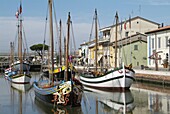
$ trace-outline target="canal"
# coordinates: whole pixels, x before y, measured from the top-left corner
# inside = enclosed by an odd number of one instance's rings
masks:
[[[61,107],[53,108],[53,106],[49,106],[35,98],[34,91],[31,85],[33,81],[39,79],[38,73],[32,73],[32,77],[30,85],[26,85],[23,89],[23,91],[19,91],[15,89],[15,85],[11,86],[11,85],[7,80],[6,81],[1,73],[0,78],[0,114],[170,114],[170,89],[167,87],[159,86],[148,84],[144,84],[137,82],[135,82],[132,86],[129,91],[123,92],[117,92],[99,91],[93,90],[88,88],[88,91],[84,91],[84,93],[82,99],[81,107],[73,107],[75,108],[67,107]]]

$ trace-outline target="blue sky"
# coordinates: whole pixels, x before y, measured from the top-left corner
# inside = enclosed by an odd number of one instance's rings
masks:
[[[66,35],[66,24],[67,16],[68,12],[71,12],[71,16],[73,24],[74,37],[76,42],[76,48],[79,48],[81,43],[89,40],[89,36],[92,24],[93,17],[95,8],[96,8],[98,12],[98,16],[100,24],[100,28],[112,25],[114,21],[114,17],[117,10],[120,17],[119,18],[123,20],[129,18],[129,14],[131,17],[140,16],[155,22],[160,23],[164,23],[164,25],[170,25],[170,17],[169,13],[170,9],[170,4],[169,0],[54,0],[54,4],[58,23],[61,18],[63,25],[63,30]],[[23,20],[24,29],[28,47],[34,44],[42,43],[44,37],[45,21],[48,0],[22,0],[22,4],[23,10],[22,14],[24,21]],[[0,7],[0,52],[9,52],[9,43],[15,40],[17,30],[16,25],[18,20],[15,18],[15,14],[20,4],[20,0],[1,0]]]

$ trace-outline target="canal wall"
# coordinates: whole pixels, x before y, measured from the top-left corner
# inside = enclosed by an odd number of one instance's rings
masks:
[[[167,86],[170,86],[170,71],[161,71],[147,70],[134,69],[135,73],[135,77],[136,81],[141,82],[156,84]]]

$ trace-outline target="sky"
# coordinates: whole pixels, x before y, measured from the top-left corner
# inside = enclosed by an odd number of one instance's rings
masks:
[[[95,9],[97,9],[98,15],[99,24],[99,28],[103,28],[114,24],[114,17],[117,11],[120,19],[124,21],[124,20],[129,18],[130,14],[132,18],[138,16],[145,18],[158,23],[164,23],[164,25],[170,25],[170,17],[169,13],[170,9],[170,0],[54,0],[54,8],[56,13],[57,25],[61,19],[63,27],[62,29],[63,31],[63,36],[66,36],[66,24],[68,13],[69,12],[71,13],[72,27],[72,38],[74,35],[75,44],[77,50],[83,42],[88,42],[92,27],[92,23]],[[31,45],[42,43],[44,39],[48,40],[48,26],[45,33],[45,25],[46,21],[45,21],[47,13],[48,0],[22,0],[22,13],[24,33],[23,36],[27,43],[28,49]],[[16,41],[17,27],[17,19],[15,16],[15,14],[20,5],[20,0],[0,0],[0,53],[6,52],[10,52],[10,42]],[[54,31],[57,27],[54,21]],[[55,31],[55,38],[58,39]],[[57,39],[56,41],[56,48],[57,49]]]

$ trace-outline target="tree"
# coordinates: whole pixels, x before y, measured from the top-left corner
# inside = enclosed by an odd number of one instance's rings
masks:
[[[41,58],[42,59],[43,48],[43,44],[34,44],[36,45],[32,45],[30,48],[31,50],[36,52]],[[46,49],[47,51],[49,46],[48,45],[44,45],[44,52]]]

